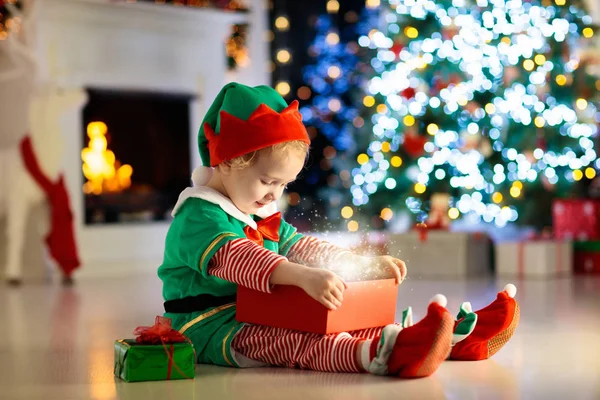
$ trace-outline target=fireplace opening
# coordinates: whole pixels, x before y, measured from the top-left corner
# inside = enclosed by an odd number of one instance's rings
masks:
[[[182,190],[190,184],[190,103],[194,95],[88,88],[89,100],[83,111],[83,148],[81,154],[84,182],[83,189],[86,224],[139,223],[170,219],[170,212]]]

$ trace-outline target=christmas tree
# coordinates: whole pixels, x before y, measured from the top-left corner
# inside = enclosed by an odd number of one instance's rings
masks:
[[[343,205],[332,212],[341,213],[349,230],[364,229],[392,222],[404,210],[410,210],[417,222],[426,220],[432,195],[443,192],[449,197],[447,215],[453,219],[465,217],[470,222],[484,221],[501,227],[515,221],[540,227],[550,224],[550,199],[577,194],[577,183],[594,178],[599,167],[593,141],[600,118],[597,105],[600,81],[589,74],[590,59],[583,50],[596,30],[580,3],[566,0],[544,1],[498,0],[390,0],[381,2],[379,23],[359,39],[359,44],[372,52],[368,59],[372,72],[361,97],[363,126],[356,129],[357,144],[363,143],[344,171],[350,171],[351,186]]]
[[[335,150],[345,152],[353,147],[353,130],[351,121],[358,115],[358,111],[348,94],[351,87],[355,86],[358,76],[354,74],[358,59],[356,55],[359,46],[356,42],[342,43],[337,28],[333,25],[331,17],[326,14],[318,17],[315,24],[316,34],[314,41],[309,48],[309,52],[315,59],[315,63],[304,68],[303,75],[304,80],[311,88],[306,92],[312,94],[309,105],[302,107],[303,120],[306,125],[317,128],[332,144]]]
[[[307,46],[307,58],[305,66],[298,72],[302,83],[298,89],[295,97],[300,100],[300,111],[312,141],[309,160],[298,181],[291,185],[287,196],[290,207],[287,211],[286,217],[293,220],[298,229],[309,231],[324,231],[332,225],[323,216],[329,206],[329,200],[339,207],[343,193],[347,188],[340,192],[337,172],[333,164],[340,154],[356,151],[354,146],[352,119],[359,114],[353,99],[348,96],[350,89],[358,85],[356,78],[364,79],[364,75],[359,76],[354,72],[359,59],[356,26],[357,14],[351,10],[342,15],[338,14],[340,6],[336,1],[328,1],[327,6],[327,13],[309,16],[308,23],[312,29]],[[276,60],[287,62],[289,57],[287,50],[278,50]]]
[[[302,100],[300,111],[313,141],[311,155],[304,178],[314,189],[313,213],[311,220],[311,229],[322,231],[338,227],[329,218],[335,221],[339,219],[339,211],[350,187],[350,172],[346,167],[353,161],[354,155],[363,143],[357,140],[354,132],[357,126],[362,126],[361,110],[357,106],[357,97],[368,80],[366,73],[370,70],[362,60],[366,58],[366,51],[358,45],[357,40],[361,33],[366,34],[376,22],[378,16],[373,12],[364,12],[360,18],[354,10],[345,13],[343,27],[340,31],[336,7],[333,12],[330,7],[331,0],[328,4],[329,14],[322,14],[314,19],[315,36],[307,51],[314,62],[303,68],[303,81],[306,85],[298,89],[298,97]],[[331,213],[332,209],[338,211]]]

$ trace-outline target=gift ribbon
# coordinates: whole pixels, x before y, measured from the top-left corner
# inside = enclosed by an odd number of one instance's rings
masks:
[[[192,377],[188,377],[178,366],[174,361],[173,355],[174,353],[174,343],[188,342],[193,347],[193,345],[189,339],[178,331],[172,328],[171,319],[157,315],[154,325],[150,327],[146,326],[138,326],[133,332],[136,336],[136,342],[142,344],[162,344],[169,361],[168,363],[167,380],[170,380],[173,366],[178,371],[180,375],[187,379],[192,379]],[[194,363],[196,359],[196,354],[194,348]],[[170,348],[166,348],[168,344]]]
[[[174,347],[173,344],[169,344],[169,350],[167,353],[167,355],[169,359],[167,376],[167,380],[170,380],[171,378],[171,374],[173,362]],[[185,376],[180,370],[179,372],[184,376]],[[163,344],[163,348],[165,346],[164,342]]]
[[[415,226],[415,227],[419,234],[419,240],[420,242],[424,242],[427,241],[428,237],[428,226],[424,223],[420,223]]]
[[[557,275],[561,274],[563,269],[562,256],[562,248],[561,243],[557,242],[556,245],[556,271]]]

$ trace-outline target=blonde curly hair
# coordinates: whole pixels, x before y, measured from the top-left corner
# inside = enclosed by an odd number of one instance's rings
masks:
[[[305,154],[305,159],[308,157],[309,145],[302,141],[290,141],[281,143],[259,150],[251,152],[239,157],[226,161],[229,166],[234,169],[244,169],[253,166],[258,160],[258,153],[264,150],[268,150],[272,152],[281,153],[292,151],[294,151]]]

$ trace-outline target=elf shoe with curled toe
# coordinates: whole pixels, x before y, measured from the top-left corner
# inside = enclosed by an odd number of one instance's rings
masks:
[[[503,291],[499,292],[496,299],[486,307],[473,313],[477,315],[476,324],[472,332],[462,340],[455,343],[450,354],[450,359],[455,360],[473,361],[486,359],[492,356],[500,350],[510,339],[514,333],[519,321],[520,315],[519,305],[514,298],[516,294],[516,287],[512,284],[507,284]],[[465,316],[469,314],[470,303],[465,311]],[[460,318],[456,323],[457,325],[461,322]],[[463,303],[464,306],[469,303]]]
[[[443,361],[447,358],[451,348],[454,320],[446,308],[447,300],[443,295],[436,295],[429,304],[427,315],[420,321],[414,325],[406,327],[395,325],[388,325],[383,329],[381,337],[374,339],[371,344],[370,353],[372,359],[369,372],[382,375],[392,375],[404,378],[419,378],[428,376],[434,373]]]

